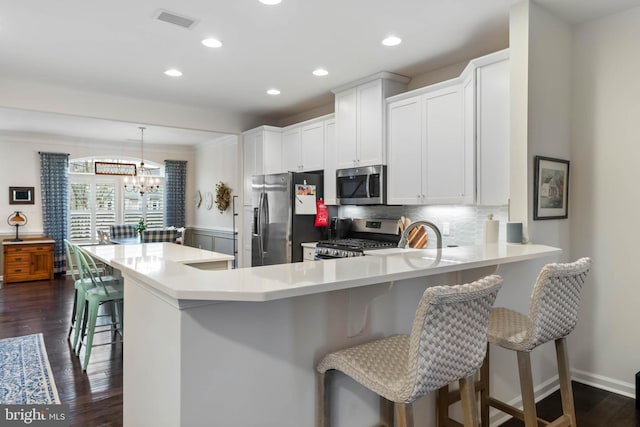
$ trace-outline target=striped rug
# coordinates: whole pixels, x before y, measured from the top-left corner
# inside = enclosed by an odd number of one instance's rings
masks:
[[[59,404],[60,402],[44,344],[43,335],[41,333],[25,336],[9,338],[0,340],[0,404]]]

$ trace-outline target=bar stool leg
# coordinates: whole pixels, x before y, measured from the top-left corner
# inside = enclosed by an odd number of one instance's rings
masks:
[[[328,374],[316,372],[316,382],[315,415],[315,427],[330,427],[330,418],[328,396]]]
[[[394,406],[398,421],[398,427],[414,427],[413,413],[412,404],[410,403],[406,404],[404,403],[400,403],[396,402]]]
[[[478,415],[476,403],[475,384],[475,375],[471,375],[459,380],[463,418],[465,427],[478,427]]]
[[[449,415],[449,405],[453,402],[449,402],[449,385],[445,385],[438,390],[437,401],[437,427],[445,427],[448,425]]]
[[[576,419],[574,401],[572,390],[570,369],[568,357],[566,338],[561,338],[555,341],[556,349],[556,354],[558,367],[561,396],[564,417],[569,419],[570,426],[575,427],[576,425]]]
[[[381,425],[385,427],[394,427],[394,402],[390,401],[384,397],[380,396],[380,417]]]
[[[490,406],[489,402],[490,394],[490,346],[487,342],[486,356],[480,369],[480,401],[481,423],[481,427],[489,427],[490,415]]]
[[[523,406],[525,427],[537,427],[537,416],[534,396],[532,375],[530,353],[523,351],[518,351],[517,356]]]

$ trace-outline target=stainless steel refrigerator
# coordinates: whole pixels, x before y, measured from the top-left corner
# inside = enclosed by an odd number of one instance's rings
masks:
[[[323,197],[323,175],[310,173],[289,173],[253,176],[252,183],[253,226],[252,241],[252,266],[270,265],[302,261],[302,250],[301,243],[322,240],[322,229],[315,227],[315,213],[308,214],[313,199],[304,191],[315,189],[315,200]],[[298,193],[304,193],[305,197],[299,197]]]

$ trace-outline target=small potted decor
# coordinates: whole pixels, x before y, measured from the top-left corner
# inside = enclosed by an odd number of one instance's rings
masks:
[[[231,199],[231,189],[227,185],[220,181],[216,186],[216,205],[220,213],[222,213],[228,209]]]
[[[134,230],[139,234],[140,238],[142,238],[142,232],[147,229],[147,227],[145,223],[143,218],[140,218],[139,222],[134,226]]]

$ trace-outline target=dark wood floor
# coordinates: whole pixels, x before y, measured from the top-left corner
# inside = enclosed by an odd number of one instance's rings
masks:
[[[68,278],[49,281],[6,284],[0,291],[0,338],[4,338],[39,333],[43,333],[46,349],[61,401],[70,405],[70,426],[122,426],[122,344],[100,346],[93,349],[87,372],[83,374],[78,357],[72,351],[67,336],[74,295],[74,285]]]
[[[70,405],[71,426],[87,427],[100,426],[122,426],[122,346],[118,345],[95,347],[86,373],[82,372],[78,358],[72,352],[67,336],[74,292],[71,280],[62,278],[51,281],[9,284],[0,289],[0,339],[42,332],[61,401]],[[573,384],[578,426],[583,427],[640,427],[640,412],[635,411],[635,400],[577,383]],[[561,414],[560,397],[558,391],[537,404],[538,416],[551,420]],[[520,421],[512,420],[501,425],[507,427],[524,426]]]
[[[573,382],[573,389],[576,412],[577,426],[582,427],[635,427],[640,426],[640,411],[635,410],[635,400],[579,383]],[[538,417],[547,420],[552,420],[562,415],[560,392],[556,391],[536,405]],[[500,426],[502,427],[521,427],[525,424],[518,420],[512,419]]]

